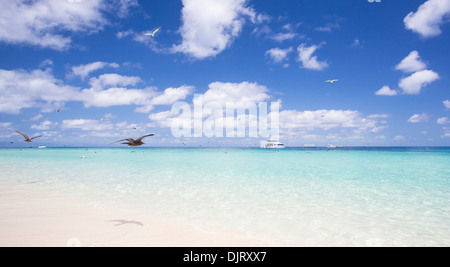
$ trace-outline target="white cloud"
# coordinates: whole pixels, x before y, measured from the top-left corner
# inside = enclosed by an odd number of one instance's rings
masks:
[[[135,111],[141,113],[147,113],[152,110],[154,105],[170,105],[180,100],[184,99],[193,91],[193,87],[191,86],[184,85],[178,88],[168,88],[160,94],[155,87],[147,87],[143,89],[130,89],[117,86],[133,86],[142,81],[139,77],[129,76],[124,76],[116,74],[105,74],[90,80],[91,88],[82,90],[77,100],[82,101],[86,107],[107,107],[121,105],[136,105],[141,106],[135,109]]]
[[[296,33],[292,32],[287,32],[285,33],[278,33],[271,36],[272,39],[278,42],[282,42],[288,40],[293,40],[297,35]]]
[[[258,36],[256,37],[262,36],[280,43],[288,40],[292,40],[298,37],[304,39],[305,37],[304,35],[300,35],[294,31],[300,24],[300,23],[295,25],[289,24],[287,24],[282,27],[283,32],[275,32],[270,29],[267,25],[264,25],[260,27],[256,27],[252,32],[252,34]]]
[[[440,124],[446,124],[450,123],[450,120],[449,122],[448,117],[441,117],[443,118],[438,118],[437,123]]]
[[[90,73],[103,68],[108,67],[117,68],[120,66],[116,63],[98,62],[92,62],[92,63],[81,65],[76,66],[72,67],[72,72],[68,75],[71,76],[78,76],[83,80],[87,77],[88,77]]]
[[[359,111],[351,110],[322,110],[308,111],[284,110],[279,112],[280,127],[286,129],[303,128],[309,130],[319,129],[328,130],[334,128],[355,128],[362,132],[377,132],[382,129],[378,125],[378,120],[372,118],[364,117]]]
[[[217,0],[213,1],[207,0],[183,0],[182,17],[182,25],[179,31],[182,37],[182,43],[172,47],[173,52],[179,52],[184,53],[198,59],[203,59],[209,57],[215,56],[231,45],[234,39],[238,36],[242,29],[246,17],[249,17],[252,21],[257,22],[261,21],[262,17],[257,15],[252,8],[246,6],[247,0]]]
[[[93,89],[98,90],[102,90],[102,89],[107,87],[126,86],[134,86],[139,83],[142,82],[141,78],[134,76],[125,76],[117,74],[103,74],[98,77],[91,78],[89,82]]]
[[[402,89],[404,94],[416,95],[420,93],[422,88],[438,79],[439,79],[439,75],[435,72],[431,70],[424,70],[413,73],[412,75],[411,75],[405,78],[401,79],[399,83],[399,87]]]
[[[0,41],[12,44],[26,44],[35,46],[60,50],[64,50],[70,47],[72,41],[71,37],[71,33],[77,32],[90,33],[102,30],[110,22],[104,17],[104,12],[112,12],[121,16],[125,16],[130,7],[137,5],[137,0],[113,0],[109,1],[103,0],[76,1],[54,0],[36,0],[32,1],[14,0],[0,1]]]
[[[17,114],[24,108],[40,108],[44,111],[48,110],[48,106],[67,101],[73,99],[78,93],[78,88],[66,85],[60,80],[56,79],[53,75],[46,71],[38,70],[29,71],[19,70],[0,70],[0,113]]]
[[[391,114],[390,114],[384,113],[386,114],[373,114],[366,117],[372,119],[383,118],[387,118],[391,117]]]
[[[43,119],[43,115],[41,114],[37,114],[39,115],[34,116],[28,120],[32,121],[36,121],[41,119],[42,117]]]
[[[450,100],[446,100],[442,102],[444,103],[442,104],[444,104],[446,108],[450,109]]]
[[[265,54],[269,56],[273,62],[278,63],[280,63],[286,60],[289,53],[290,53],[294,50],[292,49],[294,48],[290,47],[286,49],[277,48],[273,48],[267,51],[266,52]]]
[[[421,93],[422,88],[435,81],[439,78],[439,74],[435,72],[427,69],[427,64],[421,60],[418,52],[414,50],[398,64],[395,67],[396,70],[399,70],[405,73],[412,73],[410,76],[400,79],[398,86],[402,89],[401,93],[409,95],[417,95]],[[374,94],[379,95],[391,96],[398,95],[400,91],[393,90],[388,86],[384,86]]]
[[[150,99],[156,94],[153,88],[149,87],[144,89],[130,89],[118,87],[115,87],[104,90],[86,89],[82,90],[77,100],[82,101],[85,107],[106,107],[122,105],[138,105],[143,106],[150,105]]]
[[[155,122],[159,127],[168,128],[172,127],[172,124],[174,120],[183,120],[183,118],[180,118],[184,115],[185,119],[188,125],[191,125],[191,117],[187,117],[186,114],[183,113],[178,116],[173,115],[171,111],[165,111],[157,113],[153,113],[149,115],[149,119]]]
[[[216,82],[209,84],[208,89],[204,94],[196,96],[193,100],[194,105],[200,104],[200,100],[201,98],[203,108],[209,104],[218,103],[224,110],[228,104],[233,104],[233,108],[245,108],[247,103],[255,103],[256,105],[260,102],[266,101],[270,99],[269,90],[264,86],[257,83],[246,82],[236,83],[230,83]],[[172,114],[171,111],[166,111],[150,114],[149,118],[161,127],[166,127],[170,128],[174,122],[185,125],[191,125],[193,129],[198,121],[198,123],[210,114],[205,110],[201,110],[203,114],[198,113],[199,117],[191,117],[191,114],[182,113],[179,115]],[[228,125],[228,123],[232,123],[234,125],[236,119],[234,115],[232,118],[224,118],[224,126]],[[191,113],[200,111],[194,108]],[[194,107],[188,106],[192,109]]]
[[[398,94],[397,91],[390,89],[390,87],[388,86],[383,86],[381,89],[374,93],[377,95],[388,96],[394,96]]]
[[[85,119],[75,119],[71,120],[63,120],[62,123],[61,128],[65,130],[66,129],[80,129],[86,131],[102,131],[111,130],[113,129],[113,125],[109,122],[103,122],[99,120]]]
[[[446,17],[450,14],[450,0],[428,0],[418,8],[417,12],[410,12],[404,19],[405,26],[406,28],[415,32],[426,38],[436,36],[442,33],[441,32],[440,25],[447,21]]]
[[[302,67],[307,69],[318,70],[323,70],[328,67],[328,63],[324,61],[319,61],[317,60],[317,56],[312,56],[315,51],[320,48],[321,45],[317,46],[318,45],[313,45],[308,47],[306,44],[302,44],[297,48],[298,54],[299,52],[298,61],[302,62]]]
[[[142,81],[139,77],[133,76],[126,76],[115,74],[104,74],[97,77],[91,78],[89,82],[92,87],[82,90],[77,87],[66,85],[62,81],[55,78],[49,71],[35,70],[31,71],[17,70],[0,70],[0,113],[15,114],[19,114],[22,109],[27,108],[40,108],[42,112],[51,112],[63,106],[65,102],[72,101],[78,101],[83,103],[86,108],[91,107],[107,107],[121,105],[137,105],[136,112],[141,112],[146,113],[153,109],[153,105],[169,105],[184,98],[192,92],[193,87],[189,86],[182,86],[178,88],[168,88],[162,93],[158,92],[156,88],[152,87],[138,88],[124,88],[127,86],[135,86]],[[40,115],[31,119],[38,120],[44,116]]]
[[[102,4],[101,0],[84,1],[83,3],[72,3],[68,1],[43,0],[37,1],[29,1],[11,0],[9,1],[0,1],[0,16],[2,19],[0,22],[0,40],[8,43],[15,44],[23,43],[43,47],[47,47],[60,50],[67,49],[71,42],[70,34],[65,36],[57,33],[59,30],[75,32],[98,31],[107,23],[101,12]]]
[[[427,65],[422,61],[421,62],[420,57],[418,51],[411,51],[409,55],[402,60],[395,68],[396,70],[400,70],[406,73],[410,73],[423,70],[426,69]]]
[[[33,125],[30,127],[31,129],[44,130],[49,130],[49,129],[57,126],[58,124],[59,123],[54,123],[48,120],[46,120],[37,125]]]
[[[127,16],[129,14],[129,10],[133,7],[139,6],[138,0],[109,0],[109,5],[106,6],[106,8],[111,9],[115,12],[116,12],[118,16],[122,18]]]
[[[188,96],[187,95],[191,94],[194,88],[195,87],[184,85],[183,86],[176,88],[171,88],[173,87],[168,88],[161,94],[151,99],[151,104],[154,105],[171,105],[176,102],[184,99]]]
[[[413,123],[427,122],[430,118],[430,115],[429,115],[425,113],[420,113],[422,114],[415,114],[409,118],[408,122]]]
[[[222,103],[223,105],[228,102],[235,103],[244,103],[251,102],[258,103],[263,101],[267,101],[270,97],[267,93],[269,92],[268,88],[264,86],[257,83],[248,82],[236,83],[231,83],[215,82],[210,84],[209,83],[209,88],[203,95],[203,103],[213,102],[214,101]]]
[[[39,68],[42,68],[40,69],[47,67],[47,68],[51,68],[52,65],[53,67],[53,61],[49,59],[47,59],[43,61],[39,66]]]
[[[128,29],[130,30],[118,32],[116,35],[117,38],[120,39],[130,36],[136,35],[135,34],[135,33],[132,29]]]

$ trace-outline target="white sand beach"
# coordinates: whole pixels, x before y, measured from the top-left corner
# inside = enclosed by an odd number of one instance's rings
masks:
[[[32,184],[11,185],[1,182],[0,187],[0,247],[58,247],[71,246],[94,247],[108,247],[112,246],[125,247],[145,246],[150,247],[196,247],[205,246],[209,247],[222,246],[268,246],[264,242],[243,236],[217,232],[213,233],[204,232],[186,223],[173,218],[165,218],[160,215],[142,213],[138,210],[105,203],[93,203],[79,197],[44,190]]]

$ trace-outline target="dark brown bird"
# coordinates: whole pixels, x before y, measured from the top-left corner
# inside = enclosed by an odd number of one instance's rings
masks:
[[[128,141],[120,144],[126,144],[130,146],[140,146],[144,144],[144,142],[142,142],[142,138],[143,139],[146,137],[153,136],[156,134],[150,134],[143,136],[135,140],[131,138],[119,140],[112,143],[114,143],[124,141]]]
[[[32,142],[32,140],[36,138],[40,137],[42,136],[38,136],[30,138],[25,134],[20,132],[16,130],[16,132],[24,136],[25,140],[23,141],[28,142]]]

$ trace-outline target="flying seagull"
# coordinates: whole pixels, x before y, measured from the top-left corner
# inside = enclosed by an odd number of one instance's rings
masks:
[[[18,131],[15,131],[18,133],[24,136],[25,140],[23,141],[28,142],[32,142],[32,140],[36,138],[40,137],[42,136],[38,136],[31,138],[30,138],[25,134]]]
[[[331,80],[326,80],[325,82],[333,83],[339,81],[339,79],[335,79]]]
[[[156,134],[150,134],[143,136],[135,140],[131,138],[119,140],[112,143],[114,143],[124,141],[128,141],[120,144],[128,144],[130,146],[140,146],[144,144],[142,141],[142,139],[149,136],[153,136]]]
[[[148,32],[140,34],[142,35],[149,36],[155,37],[153,36],[157,33],[156,32],[160,30],[161,26],[160,26],[152,32]]]

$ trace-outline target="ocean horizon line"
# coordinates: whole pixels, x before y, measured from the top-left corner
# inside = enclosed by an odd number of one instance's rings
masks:
[[[410,149],[417,148],[428,149],[445,148],[450,149],[450,146],[383,146],[345,146],[330,148],[326,146],[317,146],[313,147],[305,146],[287,146],[284,148],[262,148],[259,146],[189,146],[152,146],[130,147],[125,147],[115,146],[111,147],[107,146],[13,146],[15,147],[0,146],[0,149],[24,149],[29,148],[40,149],[87,149],[91,148],[102,149],[167,149],[230,149],[250,149],[273,150],[288,150],[292,149],[313,150],[319,150],[323,149],[334,150],[362,149],[374,149],[378,148],[383,149],[403,149],[401,148]]]

